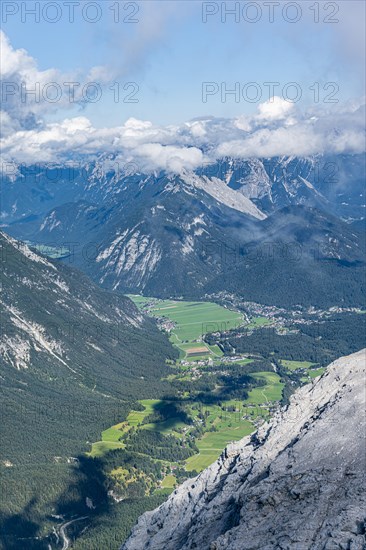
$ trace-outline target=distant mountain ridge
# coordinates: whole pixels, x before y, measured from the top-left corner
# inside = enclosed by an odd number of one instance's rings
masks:
[[[295,205],[301,205],[319,208],[333,214],[346,218],[365,218],[365,155],[318,155],[310,157],[277,157],[265,159],[250,159],[246,160],[226,158],[219,161],[214,165],[208,167],[202,172],[219,177],[231,188],[249,198],[264,212],[268,214],[286,206]]]
[[[141,292],[163,297],[198,297],[228,288],[256,301],[273,299],[279,304],[284,296],[282,281],[285,277],[294,281],[286,300],[287,304],[322,302],[326,305],[335,305],[339,300],[348,305],[359,305],[365,294],[362,269],[365,263],[365,250],[359,229],[364,212],[363,179],[363,155],[339,155],[339,157],[300,159],[295,158],[255,159],[247,160],[225,159],[194,172],[183,172],[179,175],[164,174],[117,173],[113,168],[114,156],[103,156],[98,160],[73,170],[71,178],[69,167],[54,167],[45,179],[45,167],[38,167],[38,174],[28,175],[5,184],[7,198],[3,210],[4,227],[15,237],[49,245],[70,247],[69,260],[103,286],[122,292]],[[318,170],[319,163],[329,165],[330,169]],[[350,286],[343,297],[346,280]]]
[[[218,160],[214,163],[203,166],[190,173],[200,179],[197,184],[209,191],[208,179],[223,190],[227,187],[250,201],[266,214],[292,204],[300,204],[321,208],[346,218],[355,219],[365,218],[366,203],[364,185],[366,171],[364,154],[342,154],[340,155],[319,155],[305,158],[295,157],[277,157],[265,159],[246,159],[224,158]],[[3,186],[1,218],[5,224],[16,222],[29,215],[44,215],[52,209],[65,203],[83,200],[97,204],[120,194],[123,189],[130,185],[140,186],[148,182],[156,182],[167,176],[175,180],[175,176],[159,172],[148,174],[139,171],[138,165],[134,163],[120,164],[118,156],[110,154],[101,154],[98,158],[91,160],[82,158],[73,160],[66,164],[37,164],[33,166],[21,166],[16,170],[2,171],[1,181]]]

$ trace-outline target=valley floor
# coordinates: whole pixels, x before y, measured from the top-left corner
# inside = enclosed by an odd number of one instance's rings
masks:
[[[179,351],[179,359],[171,366],[173,372],[167,377],[175,389],[174,399],[165,398],[139,401],[139,410],[132,410],[125,421],[112,426],[101,433],[101,440],[92,444],[89,456],[101,458],[111,451],[131,451],[130,435],[143,431],[176,438],[181,448],[191,450],[191,455],[181,460],[152,458],[160,463],[161,475],[159,479],[139,474],[126,468],[116,468],[109,474],[114,485],[113,496],[117,501],[128,497],[133,484],[139,478],[144,478],[146,495],[173,488],[186,477],[201,471],[217,459],[227,444],[240,439],[256,430],[258,426],[268,419],[281,402],[285,385],[284,373],[297,376],[299,383],[306,382],[322,373],[324,369],[312,361],[281,359],[274,361],[264,355],[259,354],[226,352],[220,344],[210,345],[206,339],[207,333],[225,335],[234,330],[244,329],[250,332],[266,328],[274,327],[286,334],[283,327],[284,315],[274,317],[272,308],[249,308],[245,310],[212,302],[193,302],[164,300],[136,295],[129,296],[142,311],[155,318],[160,328],[169,334],[170,340]],[[196,390],[202,380],[208,381],[210,398]],[[140,455],[151,458],[151,449],[145,454],[140,451]],[[240,379],[241,374],[249,376],[249,382]],[[237,396],[229,396],[233,389]],[[210,378],[215,382],[210,385]],[[239,393],[245,387],[246,391]]]

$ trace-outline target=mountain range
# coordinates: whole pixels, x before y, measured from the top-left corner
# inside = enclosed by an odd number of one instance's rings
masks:
[[[318,308],[363,306],[365,297],[365,254],[363,177],[365,161],[361,155],[340,155],[334,158],[223,159],[194,171],[144,173],[116,169],[116,159],[110,154],[76,164],[22,166],[10,177],[2,177],[2,194],[0,247],[2,262],[1,331],[0,342],[3,420],[0,466],[3,492],[12,496],[0,512],[0,524],[7,536],[6,548],[18,548],[21,537],[31,537],[33,543],[53,525],[49,515],[84,513],[86,501],[105,502],[94,460],[86,461],[85,454],[105,429],[124,420],[131,409],[140,407],[136,400],[160,397],[170,392],[169,375],[173,372],[166,359],[175,359],[178,353],[153,321],[145,317],[124,294],[137,293],[148,296],[214,301],[219,293],[230,292],[243,300],[290,308],[299,304]],[[329,173],[337,167],[338,181],[331,183]],[[322,171],[323,161],[329,168]]]
[[[364,159],[362,155],[341,155],[334,157],[255,159],[245,161],[225,158],[212,165],[174,175],[165,173],[144,174],[117,170],[114,157],[102,155],[95,161],[75,166],[41,166],[21,168],[17,177],[4,179],[5,199],[2,209],[3,229],[17,238],[67,251],[65,260],[86,272],[95,282],[108,289],[170,297],[194,298],[225,290],[237,292],[251,300],[287,305],[319,303],[328,307],[341,302],[346,305],[360,305],[364,297],[365,246],[363,232],[365,200],[363,195]],[[290,285],[284,294],[282,282],[285,278]]]

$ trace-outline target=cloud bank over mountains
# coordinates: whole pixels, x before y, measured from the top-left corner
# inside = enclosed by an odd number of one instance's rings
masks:
[[[98,76],[100,86],[110,85],[106,71],[101,67],[95,67],[87,74],[63,74],[55,69],[40,71],[35,60],[25,50],[12,48],[5,34],[1,31],[1,73],[2,81],[1,142],[3,162],[26,164],[58,162],[77,158],[92,157],[101,153],[113,153],[124,163],[135,163],[140,171],[165,170],[172,172],[196,168],[224,156],[230,156],[239,158],[285,156],[290,155],[305,156],[324,153],[362,153],[365,149],[365,98],[351,102],[347,105],[315,105],[310,112],[301,112],[298,105],[276,96],[257,106],[257,113],[230,119],[210,117],[199,118],[177,125],[161,126],[131,118],[122,124],[112,128],[96,128],[86,116],[69,117],[57,122],[45,121],[42,117],[49,113],[61,112],[65,117],[65,110],[78,104],[82,106],[86,99],[80,95],[81,84],[90,82]],[[46,89],[50,94],[67,83],[78,81],[80,85],[77,89],[72,90],[70,86],[59,102],[52,101],[42,91]],[[41,93],[22,95],[22,85],[29,91],[40,89]]]

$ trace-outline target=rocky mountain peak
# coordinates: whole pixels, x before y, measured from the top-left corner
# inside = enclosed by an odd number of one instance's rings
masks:
[[[327,550],[339,548],[358,550],[365,549],[366,507],[366,474],[365,349],[352,355],[340,358],[331,364],[323,375],[297,391],[286,408],[280,411],[254,434],[228,446],[219,459],[197,477],[186,481],[157,509],[142,516],[122,550],[189,550],[195,548],[206,550],[243,550],[298,549]]]

